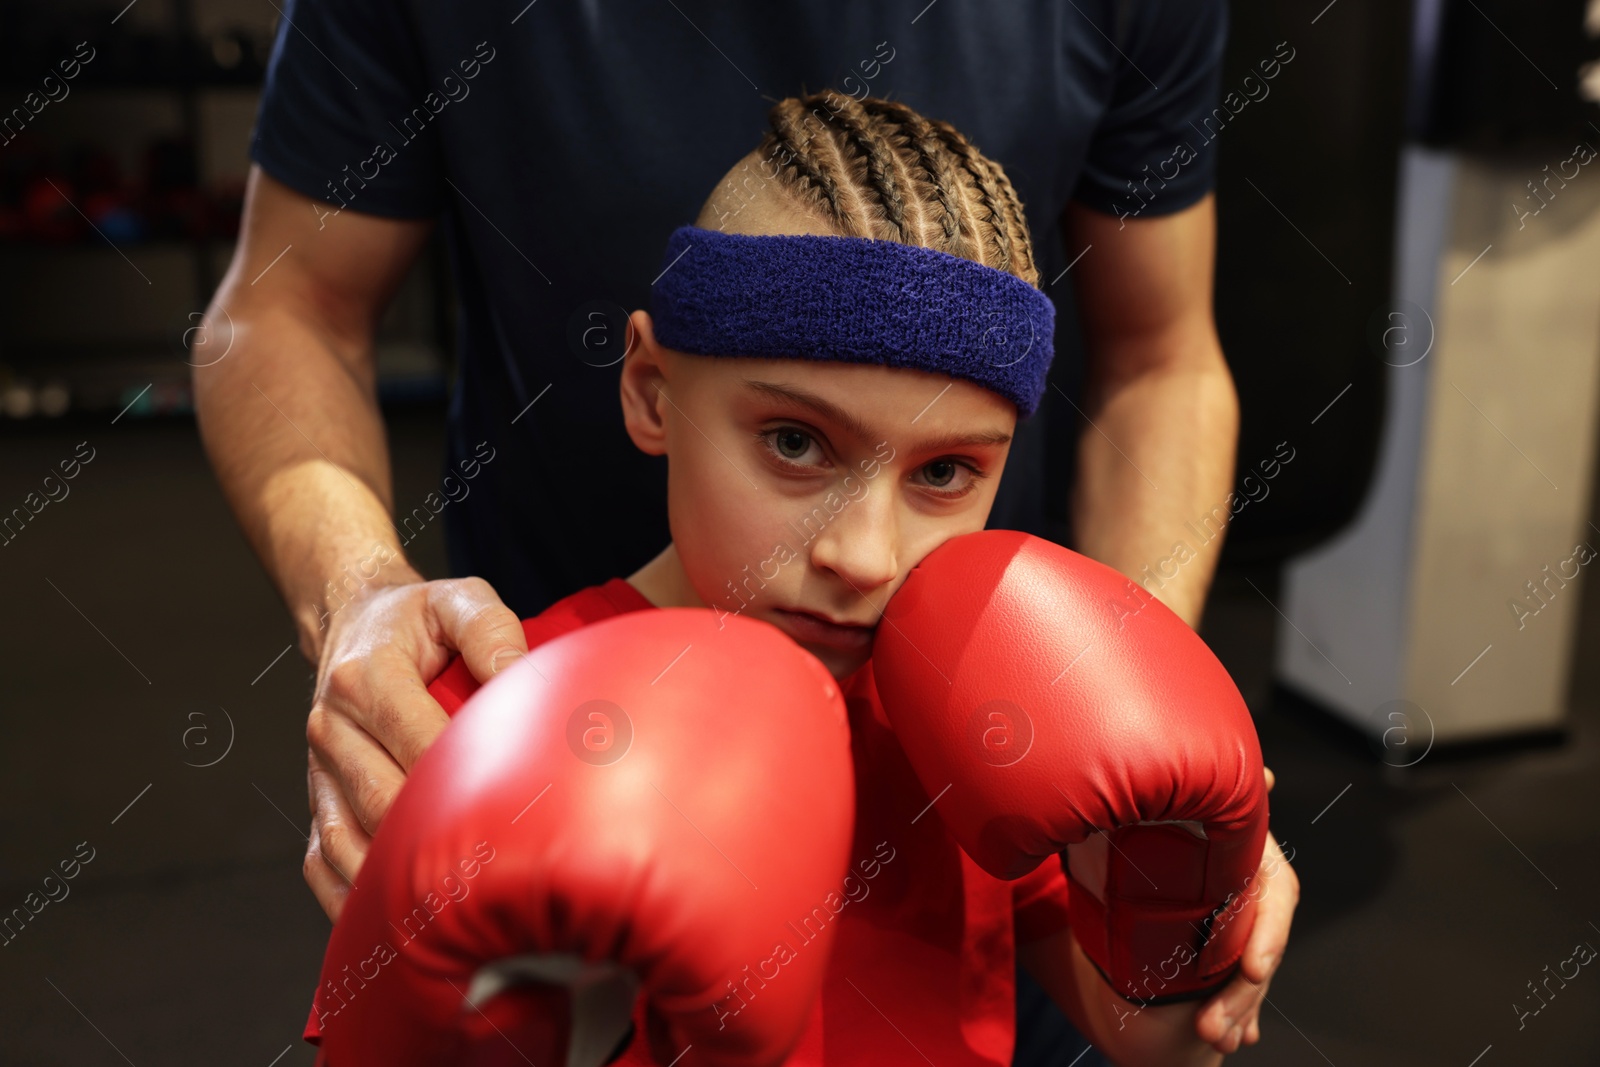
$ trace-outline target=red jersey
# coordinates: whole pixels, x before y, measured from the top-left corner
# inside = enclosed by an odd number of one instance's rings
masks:
[[[791,928],[790,952],[802,953],[827,921],[840,923],[823,986],[801,1040],[785,1067],[854,1067],[924,1059],[946,1067],[1007,1067],[1012,1061],[1015,1019],[1015,945],[1066,929],[1068,885],[1059,863],[1047,862],[1022,879],[1005,883],[977,867],[948,833],[889,726],[877,694],[870,661],[841,684],[849,715],[857,790],[856,821],[846,893]],[[615,615],[655,607],[625,580],[616,578],[566,597],[523,624],[529,650],[560,635]],[[428,689],[452,716],[478,686],[459,656]],[[654,1065],[646,1039],[645,1005],[642,996],[634,1007],[635,1037],[617,1065]],[[314,1044],[320,1043],[319,1006],[315,1001],[303,1037]]]

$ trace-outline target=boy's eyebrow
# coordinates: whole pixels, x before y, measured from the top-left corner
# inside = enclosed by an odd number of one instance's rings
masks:
[[[811,410],[836,424],[861,441],[881,439],[877,433],[850,413],[822,397],[793,386],[753,379],[744,378],[743,385],[774,399],[786,401]],[[931,451],[968,446],[996,446],[1006,444],[1013,439],[1011,434],[996,430],[968,433],[949,433],[918,442],[920,448]]]

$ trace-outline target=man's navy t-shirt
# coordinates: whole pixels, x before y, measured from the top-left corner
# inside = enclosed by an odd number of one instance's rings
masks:
[[[617,3],[606,0],[301,0],[284,5],[251,152],[266,174],[336,211],[443,221],[459,296],[458,372],[449,408],[447,471],[474,471],[469,492],[442,507],[453,572],[485,577],[519,618],[533,616],[564,595],[637,569],[668,544],[665,458],[642,455],[625,434],[617,390],[624,312],[645,306],[669,233],[693,221],[725,172],[759,143],[772,103],[810,90],[890,97],[952,124],[1007,172],[1025,206],[1047,295],[1070,304],[1065,268],[1082,249],[1063,249],[1057,224],[1069,199],[1113,215],[1149,217],[1188,208],[1212,188],[1216,149],[1202,123],[1216,104],[1227,18],[1224,0],[1052,0],[1032,3],[930,0]],[[1020,425],[989,525],[1044,534],[1045,407]],[[1057,353],[1073,351],[1075,323],[1061,315]],[[1172,159],[1180,143],[1195,154],[1180,167]]]

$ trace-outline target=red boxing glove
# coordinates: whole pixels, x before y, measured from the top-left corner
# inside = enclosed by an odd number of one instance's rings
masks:
[[[1253,924],[1255,897],[1248,894],[1265,847],[1268,811],[1261,752],[1251,716],[1230,676],[1199,636],[1174,613],[1113,568],[1030,534],[996,530],[955,537],[926,556],[888,603],[875,639],[873,666],[882,705],[920,780],[958,841],[975,861],[998,878],[1018,878],[1055,853],[1066,850],[1071,928],[1085,953],[1122,997],[1144,1004],[1201,996],[1232,977]]]
[[[650,1048],[657,1062],[682,1066],[780,1064],[799,1040],[822,981],[832,941],[784,961],[778,977],[733,991],[784,937],[785,923],[837,889],[846,872],[854,822],[854,783],[847,718],[839,687],[820,662],[771,625],[696,608],[632,612],[596,623],[541,645],[479,690],[416,764],[377,832],[331,938],[322,971],[321,1062],[336,1067],[603,1063],[628,1028],[637,990],[648,999]]]

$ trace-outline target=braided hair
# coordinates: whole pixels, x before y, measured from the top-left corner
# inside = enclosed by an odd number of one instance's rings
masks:
[[[763,177],[774,178],[801,206],[822,217],[839,235],[885,239],[934,249],[1000,269],[1037,286],[1039,277],[1022,205],[1005,172],[948,123],[927,118],[903,103],[870,96],[858,99],[829,90],[781,100],[769,110],[769,127],[759,147]]]

